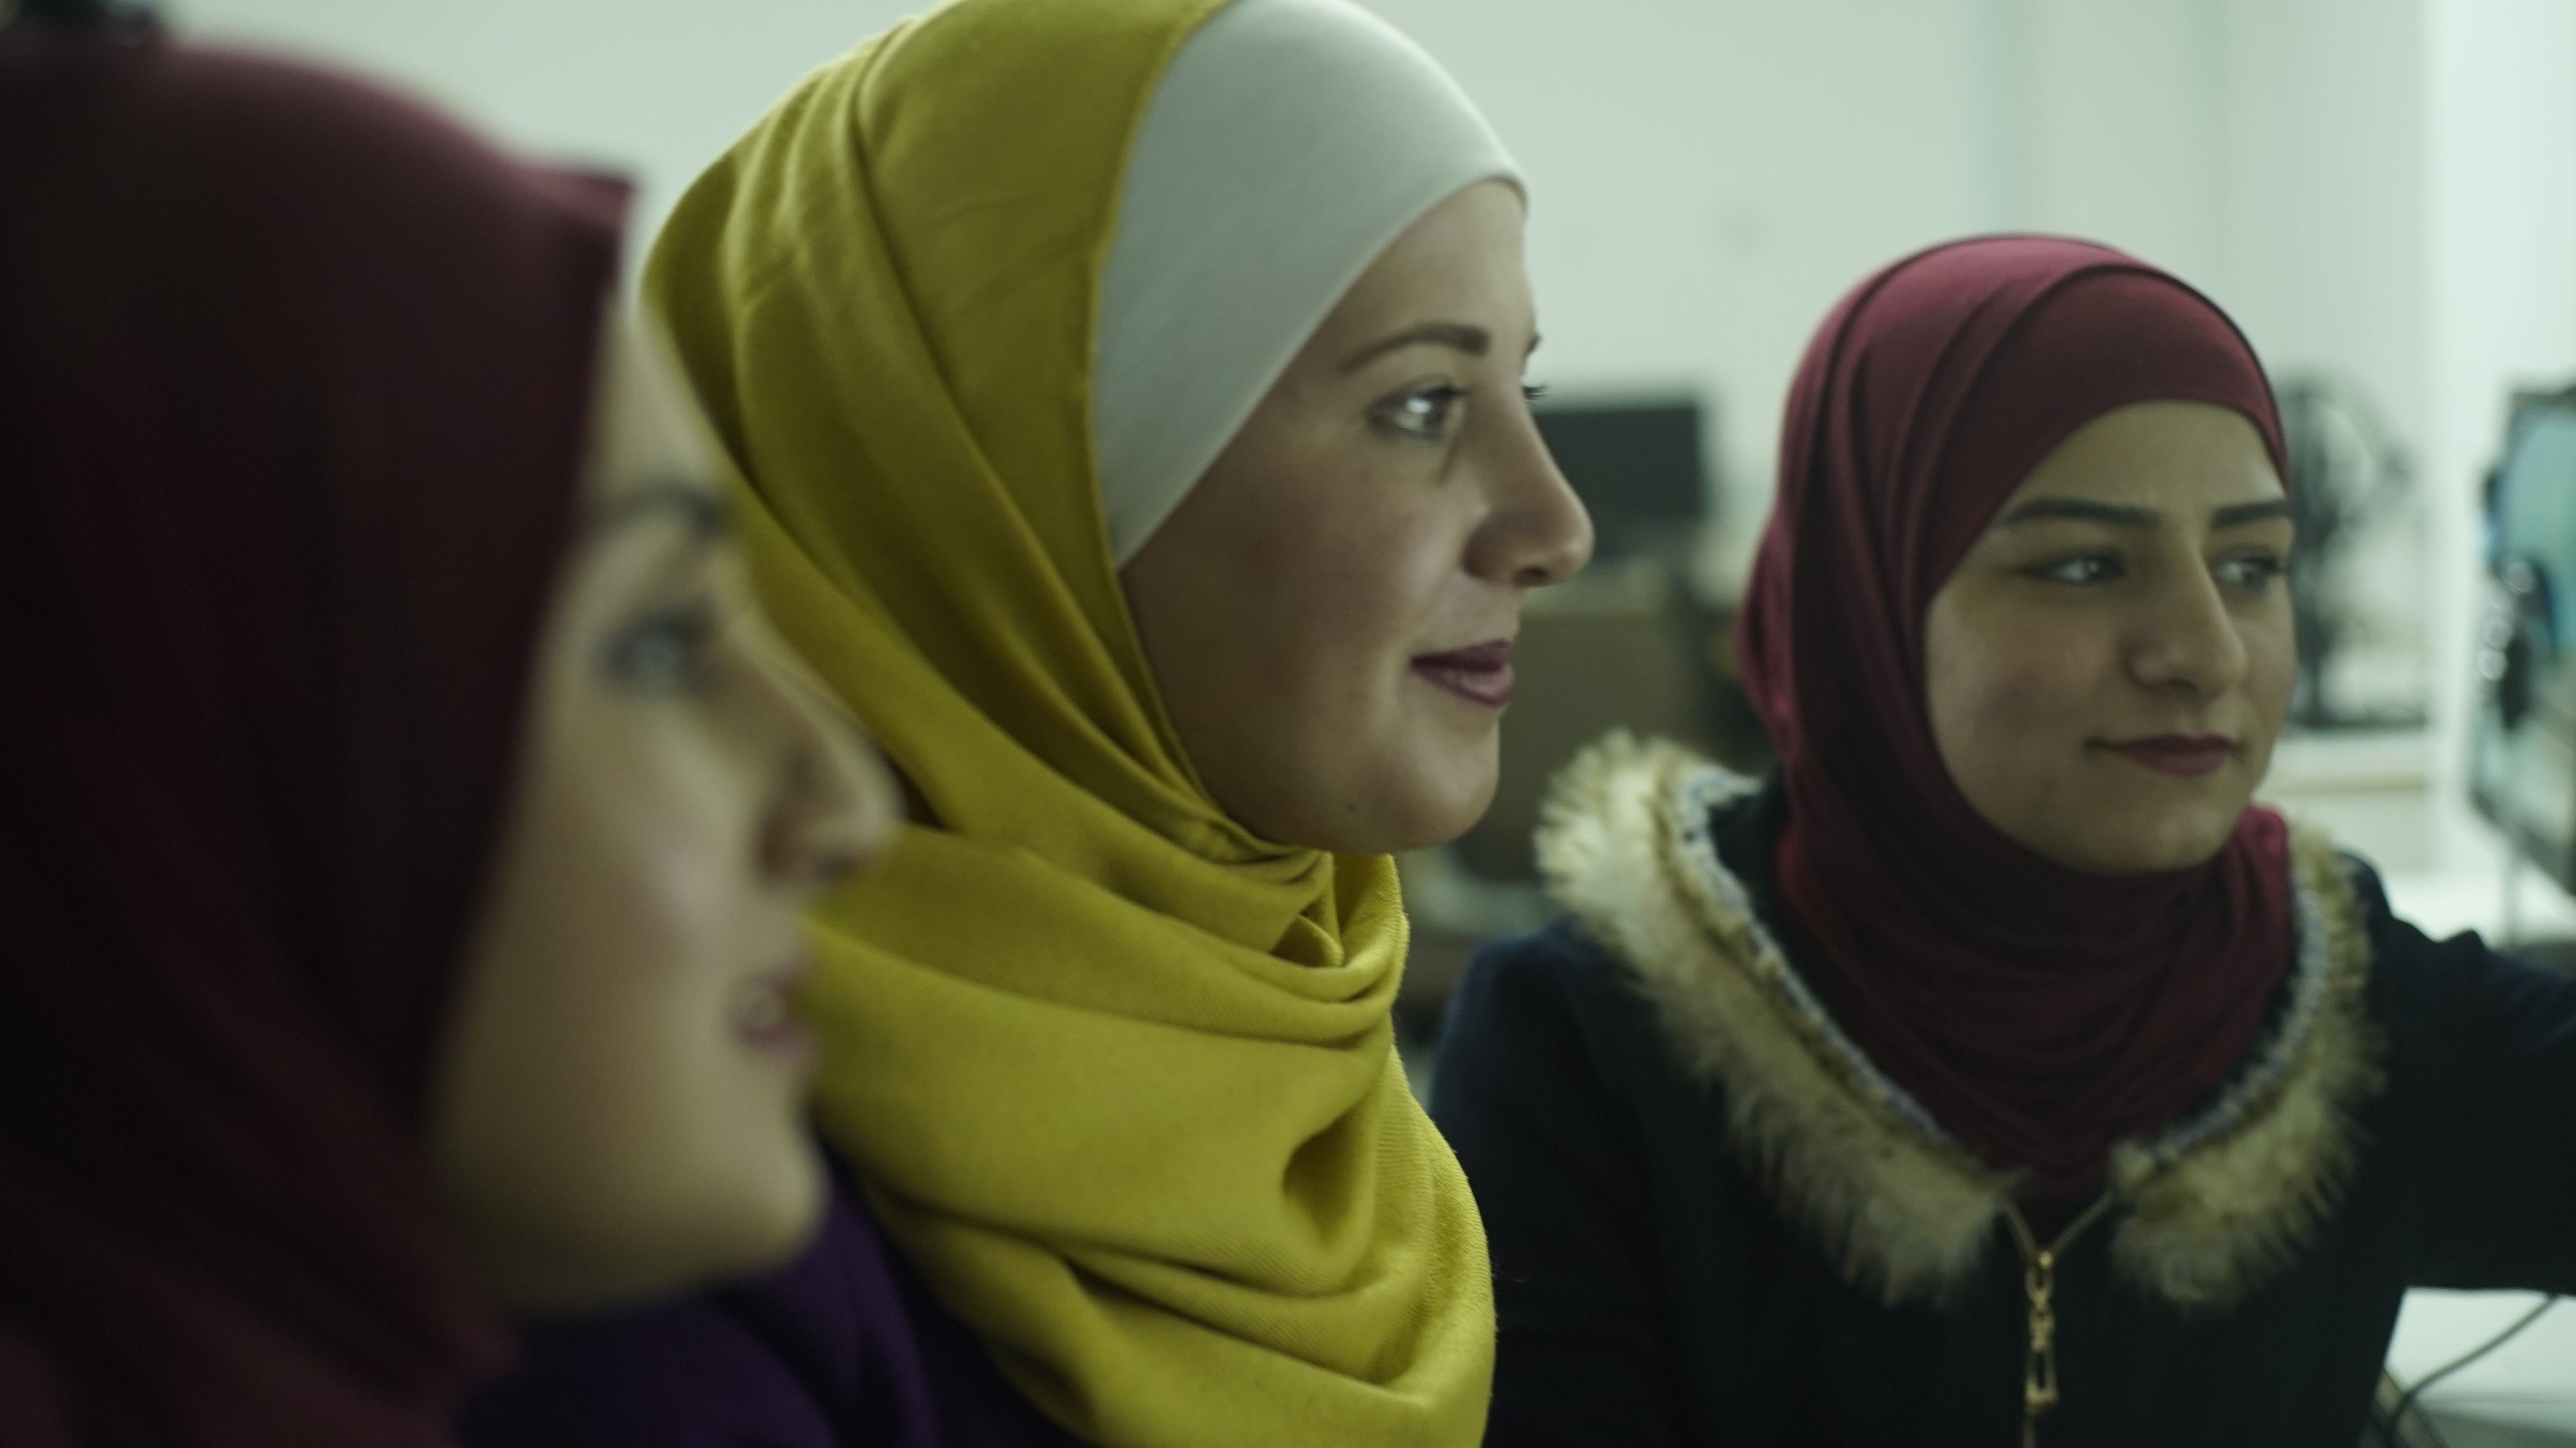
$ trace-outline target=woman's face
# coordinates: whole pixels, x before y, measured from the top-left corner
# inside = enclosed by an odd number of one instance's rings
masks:
[[[1525,594],[1579,571],[1592,549],[1590,520],[1541,444],[1521,380],[1537,335],[1522,253],[1522,201],[1507,184],[1474,185],[1436,207],[1392,244],[1344,296],[1188,497],[1124,570],[1124,582],[1146,652],[1182,742],[1212,795],[1238,820],[1272,840],[1347,853],[1379,853],[1440,843],[1463,833],[1484,811],[1495,787],[1499,725],[1513,685],[1509,657]]]
[[[2182,868],[2208,859],[2223,846],[2263,775],[2292,698],[2296,656],[2284,573],[2293,535],[2285,493],[2254,426],[2234,410],[2201,402],[2157,401],[2122,407],[2088,423],[2047,456],[2003,505],[1932,602],[1925,628],[1927,702],[1933,734],[1951,775],[1971,805],[2006,835],[2061,865],[2104,876]]]
[[[661,355],[618,326],[605,356],[582,534],[559,587],[539,657],[512,810],[449,1027],[433,1136],[443,1183],[494,1291],[513,1307],[534,1312],[604,1306],[768,1264],[793,1250],[818,1216],[823,1178],[800,1114],[812,1048],[787,1011],[805,964],[800,907],[879,848],[896,813],[887,777],[848,724],[819,708],[754,610],[726,531],[724,509],[685,394]]]

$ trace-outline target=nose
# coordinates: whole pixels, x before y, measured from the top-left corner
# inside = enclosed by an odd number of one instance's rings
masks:
[[[1471,540],[1468,569],[1477,576],[1527,589],[1562,583],[1580,572],[1592,555],[1596,535],[1587,509],[1554,462],[1526,405],[1516,409],[1497,436],[1489,463],[1492,511]]]
[[[2171,586],[2157,590],[2130,642],[2127,658],[2133,679],[2151,690],[2198,699],[2218,698],[2238,686],[2246,676],[2250,653],[2216,580],[2203,569],[2176,570]]]
[[[900,817],[900,797],[888,768],[854,721],[786,658],[783,643],[751,649],[783,728],[760,839],[760,865],[767,878],[796,891],[818,892],[870,867],[891,841]]]

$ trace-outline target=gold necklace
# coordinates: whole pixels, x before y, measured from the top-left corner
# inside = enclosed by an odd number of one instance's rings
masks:
[[[2049,1244],[2042,1248],[2018,1208],[2008,1199],[2003,1207],[2025,1266],[2025,1290],[2029,1305],[2028,1346],[2025,1363],[2023,1448],[2037,1448],[2037,1422],[2058,1404],[2060,1396],[2055,1343],[2056,1324],[2053,1307],[2054,1275],[2060,1257],[2075,1240],[2105,1215],[2117,1196],[2107,1189]]]

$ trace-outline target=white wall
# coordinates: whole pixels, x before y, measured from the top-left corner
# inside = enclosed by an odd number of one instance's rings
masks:
[[[1610,0],[1370,0],[1454,68],[1521,156],[1533,183],[1532,261],[1549,339],[1538,372],[1574,392],[1643,384],[1703,389],[1719,402],[1725,506],[1749,523],[1767,500],[1779,406],[1800,349],[1835,298],[1875,267],[1934,241],[1982,230],[2031,229],[2095,237],[2174,269],[2231,308],[2275,366],[2337,366],[2382,400],[2409,443],[2420,443],[2424,413],[2422,0]]]
[[[2027,0],[2017,7],[2024,35],[2017,80],[2026,95],[2017,132],[1998,139],[2022,152],[2026,180],[2018,224],[2083,235],[2121,246],[2211,289],[2223,286],[2228,113],[2217,0]]]
[[[2337,367],[2358,378],[2389,412],[2398,431],[2420,449],[2425,429],[2426,84],[2421,54],[2424,0],[2261,0],[2226,6],[2219,54],[2226,117],[2213,163],[2225,177],[2223,247],[2210,280],[2277,368]]]
[[[2003,224],[2011,182],[1994,163],[1989,139],[2009,123],[1993,105],[1995,0],[1524,0],[1369,0],[1446,63],[1488,112],[1524,166],[1533,194],[1531,257],[1546,340],[1532,375],[1575,394],[1641,385],[1704,392],[1715,402],[1725,507],[1750,527],[1767,497],[1781,397],[1808,334],[1839,295],[1877,265],[1941,238]]]

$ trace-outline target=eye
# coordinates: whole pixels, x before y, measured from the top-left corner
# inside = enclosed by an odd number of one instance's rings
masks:
[[[2223,559],[2215,566],[2214,571],[2223,585],[2249,592],[2260,592],[2286,573],[2286,562],[2280,555],[2266,552]]]
[[[1371,410],[1370,417],[1376,425],[1409,440],[1431,442],[1443,440],[1449,431],[1458,405],[1466,395],[1465,389],[1452,384],[1443,383],[1408,391],[1382,402]]]
[[[1525,401],[1534,404],[1543,400],[1548,396],[1550,390],[1547,384],[1523,384],[1522,391]]]
[[[603,672],[619,687],[643,693],[687,693],[699,691],[707,682],[707,653],[719,627],[714,606],[711,600],[702,599],[641,615],[620,628],[602,651]]]
[[[2124,561],[2116,553],[2100,552],[2084,554],[2056,561],[2028,570],[2030,576],[2049,582],[2080,586],[2094,586],[2116,581],[2126,575]]]

